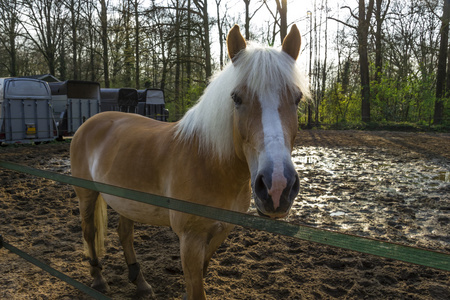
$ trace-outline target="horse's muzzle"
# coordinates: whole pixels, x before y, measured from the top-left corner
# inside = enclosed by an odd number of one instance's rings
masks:
[[[254,181],[253,186],[254,197],[257,210],[260,215],[272,218],[282,218],[287,216],[299,191],[299,179],[297,173],[292,165],[287,165],[284,170],[284,176],[273,176],[272,170],[263,170],[258,173]]]

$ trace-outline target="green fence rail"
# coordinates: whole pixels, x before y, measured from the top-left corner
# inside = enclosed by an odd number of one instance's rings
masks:
[[[2,234],[0,236],[0,248],[4,247],[6,249],[28,261],[33,264],[52,275],[62,280],[95,299],[102,300],[107,300],[111,299],[98,291],[79,282],[70,277],[63,273],[51,267],[26,253],[3,240]]]
[[[450,272],[450,254],[397,244],[333,231],[315,228],[303,225],[297,225],[282,221],[269,219],[237,212],[206,206],[175,199],[146,193],[82,179],[12,163],[0,161],[0,167],[81,187],[145,203],[221,221],[245,227],[274,233],[331,246],[406,262],[438,269]]]

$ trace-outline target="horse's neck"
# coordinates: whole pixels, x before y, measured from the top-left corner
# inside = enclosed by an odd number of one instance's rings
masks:
[[[235,151],[228,156],[222,158],[208,150],[201,147],[197,137],[189,140],[179,141],[187,149],[191,156],[191,158],[197,160],[199,165],[204,166],[210,170],[218,180],[222,180],[225,178],[232,178],[240,182],[250,181],[250,171],[247,162],[239,158]]]

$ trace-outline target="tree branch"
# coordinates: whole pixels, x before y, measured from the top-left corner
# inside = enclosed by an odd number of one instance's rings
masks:
[[[340,20],[333,17],[329,17],[327,18],[338,22],[344,25],[354,29],[357,30],[357,27],[353,25],[352,25]]]
[[[345,6],[341,7],[341,9],[346,8],[348,9],[352,17],[353,17],[357,20],[359,20],[359,17],[355,15],[349,6]]]

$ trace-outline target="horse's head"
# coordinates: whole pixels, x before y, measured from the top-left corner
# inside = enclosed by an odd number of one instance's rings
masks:
[[[301,41],[300,34],[295,24],[284,40],[281,51],[268,48],[256,48],[248,47],[237,26],[230,30],[227,40],[228,52],[237,75],[236,86],[229,97],[234,106],[233,137],[237,156],[248,163],[251,175],[251,182],[257,209],[260,214],[274,218],[279,218],[287,215],[299,190],[299,180],[298,175],[291,160],[291,154],[298,127],[297,106],[302,97],[305,82],[300,79],[295,62],[299,53]]]

